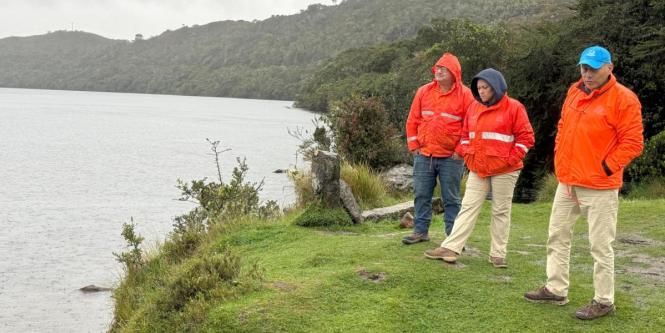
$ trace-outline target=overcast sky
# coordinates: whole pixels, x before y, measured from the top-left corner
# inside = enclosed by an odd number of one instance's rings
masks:
[[[141,33],[146,38],[158,35],[168,29],[175,30],[185,25],[204,24],[215,21],[226,20],[262,20],[274,15],[287,15],[297,13],[311,4],[318,3],[331,6],[333,0],[154,0],[0,0],[0,37],[36,35],[58,30],[79,30],[94,33],[108,38],[121,39],[133,39],[136,33]]]

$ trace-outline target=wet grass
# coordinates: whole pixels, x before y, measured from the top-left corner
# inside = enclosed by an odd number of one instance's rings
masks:
[[[485,207],[468,245],[470,249],[461,256],[457,266],[423,258],[422,251],[438,245],[444,238],[440,216],[431,227],[432,242],[404,246],[400,240],[409,231],[397,228],[397,221],[324,229],[314,229],[292,226],[290,215],[277,222],[257,222],[241,225],[211,240],[210,249],[230,248],[248,262],[258,262],[265,272],[262,287],[245,291],[241,296],[215,299],[200,307],[201,314],[181,317],[199,319],[192,327],[197,331],[216,332],[429,332],[452,331],[603,331],[657,331],[665,327],[665,276],[635,272],[661,263],[665,252],[665,200],[623,200],[620,207],[616,267],[616,314],[590,322],[574,319],[574,311],[593,298],[592,259],[588,253],[587,226],[583,219],[576,224],[571,263],[571,286],[568,306],[557,306],[527,303],[522,297],[523,292],[542,286],[545,280],[545,244],[551,203],[514,204],[507,269],[495,269],[487,261],[489,246],[489,207]],[[151,315],[144,318],[168,321],[163,316]],[[151,299],[150,291],[158,288],[144,288]],[[156,324],[151,327],[168,327]]]

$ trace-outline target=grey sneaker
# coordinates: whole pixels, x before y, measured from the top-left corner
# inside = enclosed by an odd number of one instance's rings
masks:
[[[606,315],[613,312],[615,308],[613,304],[609,305],[604,305],[599,303],[594,300],[593,299],[591,303],[577,310],[575,314],[578,319],[585,320],[592,320]]]
[[[402,242],[407,245],[414,244],[419,242],[423,242],[428,241],[430,240],[427,233],[417,233],[415,232],[411,234],[406,236],[402,239]]]
[[[568,298],[563,296],[558,296],[552,293],[544,286],[536,290],[528,292],[524,294],[524,298],[528,301],[538,303],[546,303],[558,305],[564,305],[568,303]]]

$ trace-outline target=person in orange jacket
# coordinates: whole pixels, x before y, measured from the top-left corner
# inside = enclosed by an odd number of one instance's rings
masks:
[[[618,82],[612,73],[613,67],[610,52],[599,46],[592,46],[582,52],[579,62],[581,79],[570,87],[563,105],[555,143],[555,172],[559,182],[555,195],[549,223],[549,235],[547,245],[547,283],[537,290],[525,293],[525,300],[562,305],[568,303],[570,249],[575,221],[581,214],[585,214],[589,227],[590,251],[594,260],[594,271],[593,276],[595,295],[590,303],[575,312],[578,319],[595,319],[614,311],[614,254],[612,245],[615,239],[618,208],[618,192],[622,185],[623,171],[630,161],[640,155],[643,148],[643,130],[640,101],[633,92]]]
[[[460,213],[457,218],[451,235],[443,241],[440,247],[424,252],[425,257],[432,259],[440,259],[454,264],[473,230],[484,201],[491,188],[492,195],[492,212],[490,229],[491,245],[489,261],[497,268],[507,268],[506,257],[510,226],[512,201],[514,189],[523,164],[522,160],[534,143],[534,133],[524,106],[518,101],[507,96],[507,85],[503,76],[499,71],[489,68],[480,72],[472,80],[471,89],[476,100],[469,108],[464,124],[461,144],[457,149],[458,153],[463,156],[470,171]]]
[[[406,125],[407,146],[414,155],[413,177],[414,181],[414,205],[415,213],[413,233],[403,238],[403,243],[407,245],[429,240],[428,232],[432,216],[432,195],[438,178],[440,185],[444,211],[445,232],[450,235],[456,217],[460,209],[460,184],[464,171],[463,159],[454,152],[460,142],[462,125],[466,110],[473,100],[470,89],[463,85],[461,66],[456,56],[450,53],[445,53],[432,68],[434,80],[418,89],[413,100]]]

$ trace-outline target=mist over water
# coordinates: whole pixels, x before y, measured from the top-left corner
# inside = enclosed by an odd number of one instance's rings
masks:
[[[218,179],[213,156],[206,138],[222,141],[219,147],[232,149],[222,155],[223,180],[228,182],[237,157],[246,157],[249,168],[248,180],[265,182],[260,198],[276,200],[282,207],[294,201],[293,189],[284,174],[273,174],[274,169],[285,169],[297,165],[295,151],[299,141],[287,134],[287,128],[311,128],[314,114],[290,107],[292,102],[238,99],[0,88],[0,224],[0,332],[94,332],[105,331],[111,323],[113,304],[109,293],[84,294],[77,289],[87,285],[116,286],[122,273],[111,252],[123,252],[125,243],[120,234],[122,224],[133,218],[140,233],[146,237],[145,246],[152,247],[172,230],[172,218],[191,209],[194,204],[177,201],[176,179],[188,180],[204,178]]]

